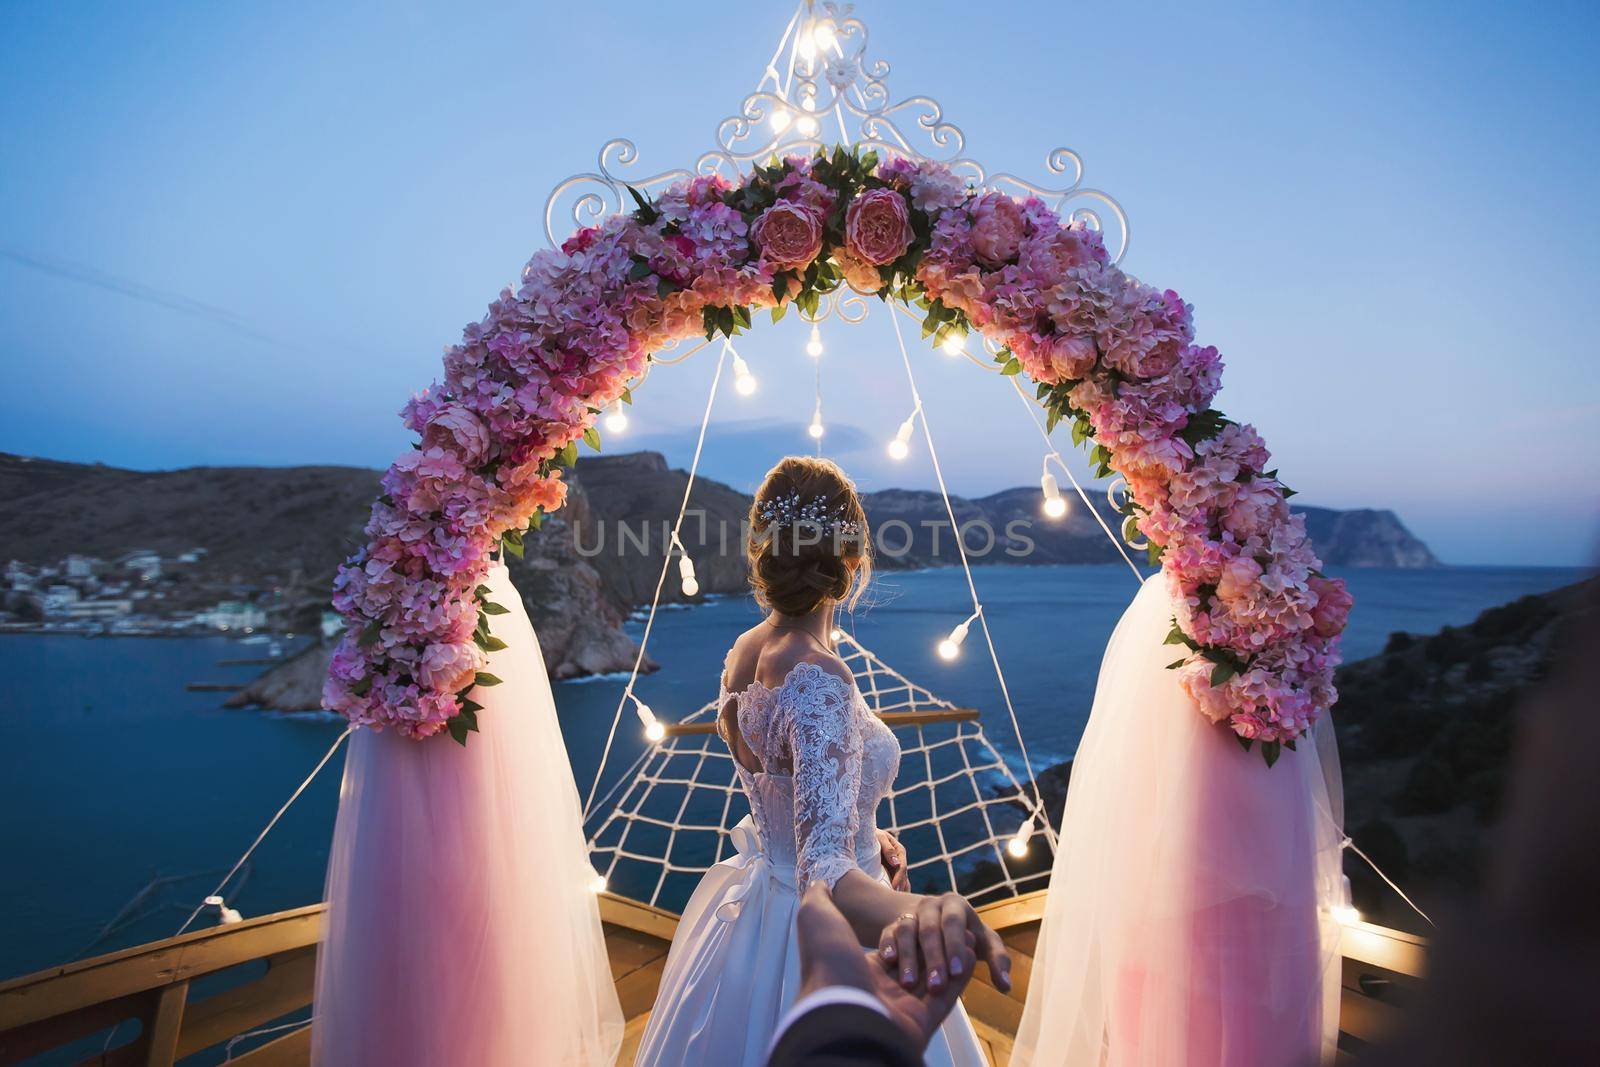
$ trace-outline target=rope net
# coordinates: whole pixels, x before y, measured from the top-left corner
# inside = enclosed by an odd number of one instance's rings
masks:
[[[1036,803],[986,737],[977,710],[959,708],[904,677],[847,634],[840,634],[837,647],[869,708],[895,730],[902,747],[900,774],[878,809],[878,826],[895,834],[906,848],[912,888],[920,892],[960,891],[979,902],[1011,896],[1046,885],[1053,857]],[[665,738],[650,747],[595,808],[590,846],[592,863],[610,891],[679,912],[705,870],[733,853],[728,833],[749,811],[731,755],[714,730],[718,707],[714,699],[668,729]]]

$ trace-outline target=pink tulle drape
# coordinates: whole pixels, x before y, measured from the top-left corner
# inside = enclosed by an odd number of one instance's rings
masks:
[[[312,1061],[320,1067],[407,1067],[613,1064],[624,1026],[608,964],[581,826],[580,807],[537,640],[505,568],[496,565],[490,573],[490,599],[510,610],[492,619],[494,633],[509,646],[491,656],[488,669],[504,683],[475,691],[481,727],[464,748],[443,735],[420,742],[361,728],[351,740],[327,877],[328,923],[318,962]]]
[[[1316,738],[1305,738],[1269,769],[1258,753],[1243,751],[1229,730],[1204,718],[1167,666],[1181,651],[1163,643],[1173,616],[1166,581],[1159,576],[1147,581],[1115,630],[1104,659],[1090,720],[1075,759],[1043,925],[1012,1063],[1022,1067],[1292,1067],[1316,1064],[1337,1034],[1338,928],[1330,909],[1344,902],[1337,758],[1325,762]],[[1331,736],[1331,718],[1315,727]]]

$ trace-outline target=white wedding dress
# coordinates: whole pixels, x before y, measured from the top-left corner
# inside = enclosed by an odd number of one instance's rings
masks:
[[[738,729],[764,770],[738,770],[752,812],[732,832],[736,855],[709,869],[682,914],[637,1059],[637,1067],[762,1067],[778,1020],[797,997],[800,970],[794,923],[800,890],[818,878],[832,885],[854,867],[885,883],[874,814],[897,774],[901,748],[890,729],[872,714],[854,685],[811,663],[799,663],[775,690],[755,681],[737,696],[722,689],[719,707],[735,696]],[[986,1062],[969,1019],[959,1004],[926,1050],[928,1067],[983,1067]]]

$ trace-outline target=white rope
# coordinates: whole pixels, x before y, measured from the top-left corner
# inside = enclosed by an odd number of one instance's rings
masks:
[[[960,526],[956,519],[938,457],[929,421],[916,384],[913,367],[897,316],[890,315],[915,406],[921,413],[920,420],[931,463],[949,519],[977,619],[980,624],[1027,774],[1034,791],[1039,811],[1044,812],[1042,796],[998,656],[993,637],[977,593]],[[1046,818],[1042,827],[1053,847],[1055,843],[1054,830]]]
[[[251,1038],[288,1030],[297,1030],[310,1025],[314,1022],[315,1016],[306,1019],[255,1029],[239,1034],[228,1040],[225,1046],[225,1057],[222,1064],[234,1062],[233,1051],[236,1045]]]
[[[1373,870],[1398,896],[1431,926],[1437,927],[1432,919],[1362,850],[1355,844],[1352,838],[1346,836],[1341,843],[1343,847],[1353,851],[1370,866]]]
[[[301,784],[295,790],[261,831],[247,849],[208,897],[219,897],[227,884],[246,862],[287,811],[317,776],[354,729],[354,726],[347,726]],[[203,901],[190,914],[173,936],[181,936],[207,906]]]
[[[627,702],[633,698],[633,690],[644,660],[647,646],[672,558],[672,545],[679,544],[679,536],[694,485],[709,423],[722,373],[733,345],[724,338],[712,379],[682,500],[664,553],[660,570],[636,656],[628,681],[618,702],[597,770],[585,801],[582,814],[586,820],[592,807]]]
[[[1017,827],[1031,820],[1036,827],[1046,821],[1005,761],[989,742],[979,721],[958,720],[947,723],[916,724],[902,748],[902,766],[906,771],[885,797],[890,814],[885,828],[898,835],[910,832],[928,839],[933,847],[916,852],[908,870],[956,891],[962,877],[974,883],[977,876],[957,870],[960,863],[992,859],[995,875],[964,887],[969,895],[1003,892],[1014,895],[1046,881],[1050,863],[1014,874],[1004,852]],[[649,749],[626,781],[627,790],[615,806],[597,805],[591,819],[604,815],[589,843],[595,867],[610,883],[623,863],[642,867],[632,879],[642,900],[661,906],[670,876],[699,876],[726,853],[729,833],[744,811],[733,806],[743,793],[734,759],[715,734],[673,735]],[[870,709],[878,715],[899,711],[952,709],[956,706],[902,676],[847,634],[840,635],[839,651]],[[684,723],[710,723],[719,709],[714,699],[680,721]]]
[[[1010,378],[1013,388],[1042,437],[1048,450],[1049,456],[1066,475],[1082,501],[1133,572],[1141,585],[1146,578],[1127,553],[1122,539],[1111,530],[1076,479],[1070,467],[1055,446],[1048,431],[1039,418],[1036,404],[1027,397],[1015,375]]]

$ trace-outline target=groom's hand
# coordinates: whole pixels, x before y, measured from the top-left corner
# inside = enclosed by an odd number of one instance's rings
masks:
[[[957,1002],[971,975],[970,955],[964,977],[948,982],[936,992],[921,986],[914,990],[903,989],[873,954],[862,950],[850,925],[838,909],[824,883],[814,881],[803,896],[797,919],[802,983],[801,996],[829,986],[847,986],[862,990],[880,1000],[893,1023],[922,1051]]]

